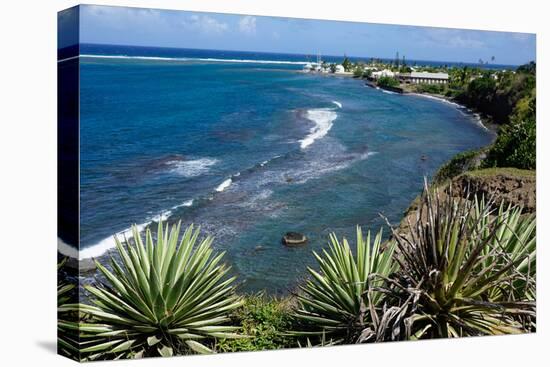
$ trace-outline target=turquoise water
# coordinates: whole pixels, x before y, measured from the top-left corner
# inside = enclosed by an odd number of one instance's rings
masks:
[[[456,153],[488,144],[492,137],[471,116],[455,106],[418,96],[392,94],[366,87],[363,82],[351,78],[303,74],[299,63],[212,62],[192,58],[184,60],[82,57],[80,66],[81,156],[81,252],[88,256],[98,256],[113,246],[112,235],[138,223],[141,229],[161,219],[199,224],[204,232],[215,236],[214,247],[227,252],[227,259],[247,292],[265,289],[272,293],[284,293],[293,288],[304,274],[305,266],[315,264],[311,252],[326,245],[328,233],[335,231],[339,236],[353,237],[356,225],[377,230],[383,225],[379,212],[395,223],[421,188],[424,175],[432,175],[438,167]],[[288,248],[281,244],[281,237],[287,230],[306,233],[310,240],[306,247]],[[213,51],[212,58],[224,58]]]

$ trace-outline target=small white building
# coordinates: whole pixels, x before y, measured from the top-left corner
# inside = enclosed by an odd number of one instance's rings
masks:
[[[335,69],[335,73],[344,73],[345,71],[345,69],[343,65],[339,64],[337,65],[336,65]]]
[[[412,72],[410,73],[399,74],[399,77],[402,82],[416,84],[444,84],[448,83],[449,77],[447,73],[442,73],[420,72]]]
[[[372,72],[371,76],[375,79],[378,79],[382,77],[394,77],[395,75],[395,73],[388,69],[384,69],[384,70]]]

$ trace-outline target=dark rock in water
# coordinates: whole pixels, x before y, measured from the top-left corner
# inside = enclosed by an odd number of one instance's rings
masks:
[[[427,160],[429,158],[425,155],[422,155],[420,159],[423,161]]]
[[[81,273],[86,273],[95,271],[97,268],[95,262],[93,258],[84,259],[80,260],[74,258],[68,257],[65,266],[70,269],[79,271]]]
[[[287,183],[289,183],[293,182],[293,178],[291,177],[286,177],[285,179]]]
[[[264,246],[260,245],[258,245],[254,248],[254,252],[258,252],[259,251],[264,250]]]
[[[287,245],[288,246],[297,246],[305,244],[308,240],[306,236],[303,234],[296,232],[288,232],[283,236],[282,240],[283,244]]]

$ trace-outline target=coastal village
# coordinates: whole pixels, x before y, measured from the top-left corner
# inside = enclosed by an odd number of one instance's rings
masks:
[[[318,54],[316,61],[305,64],[302,72],[309,73],[330,74],[365,79],[368,86],[389,90],[398,93],[405,93],[410,92],[440,94],[450,96],[453,84],[468,82],[485,75],[488,69],[483,70],[472,66],[453,66],[443,65],[439,66],[419,65],[415,62],[409,66],[404,56],[400,59],[397,52],[395,60],[390,61],[386,60],[372,59],[368,62],[359,61],[354,63],[345,55],[341,63],[331,63],[323,61]],[[503,73],[515,73],[511,70],[491,70],[490,77],[497,81]],[[480,65],[487,65],[487,62],[480,61]]]

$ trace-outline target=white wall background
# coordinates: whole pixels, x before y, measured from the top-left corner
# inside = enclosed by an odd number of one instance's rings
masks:
[[[0,211],[2,228],[0,238],[0,365],[63,366],[75,363],[55,355],[56,261],[56,12],[78,2],[65,0],[19,1],[3,1],[1,26],[0,129]],[[338,347],[312,350],[297,350],[116,362],[117,366],[231,366],[310,366],[375,365],[390,366],[512,366],[544,365],[544,356],[548,356],[549,318],[549,240],[550,206],[547,192],[549,147],[545,142],[550,136],[548,127],[549,77],[549,12],[544,2],[532,0],[498,1],[463,0],[454,1],[432,0],[353,1],[299,0],[179,0],[107,1],[95,0],[95,4],[136,6],[261,15],[324,19],[527,32],[537,33],[538,90],[538,224],[538,333],[534,335],[474,338],[449,341],[432,341]]]

